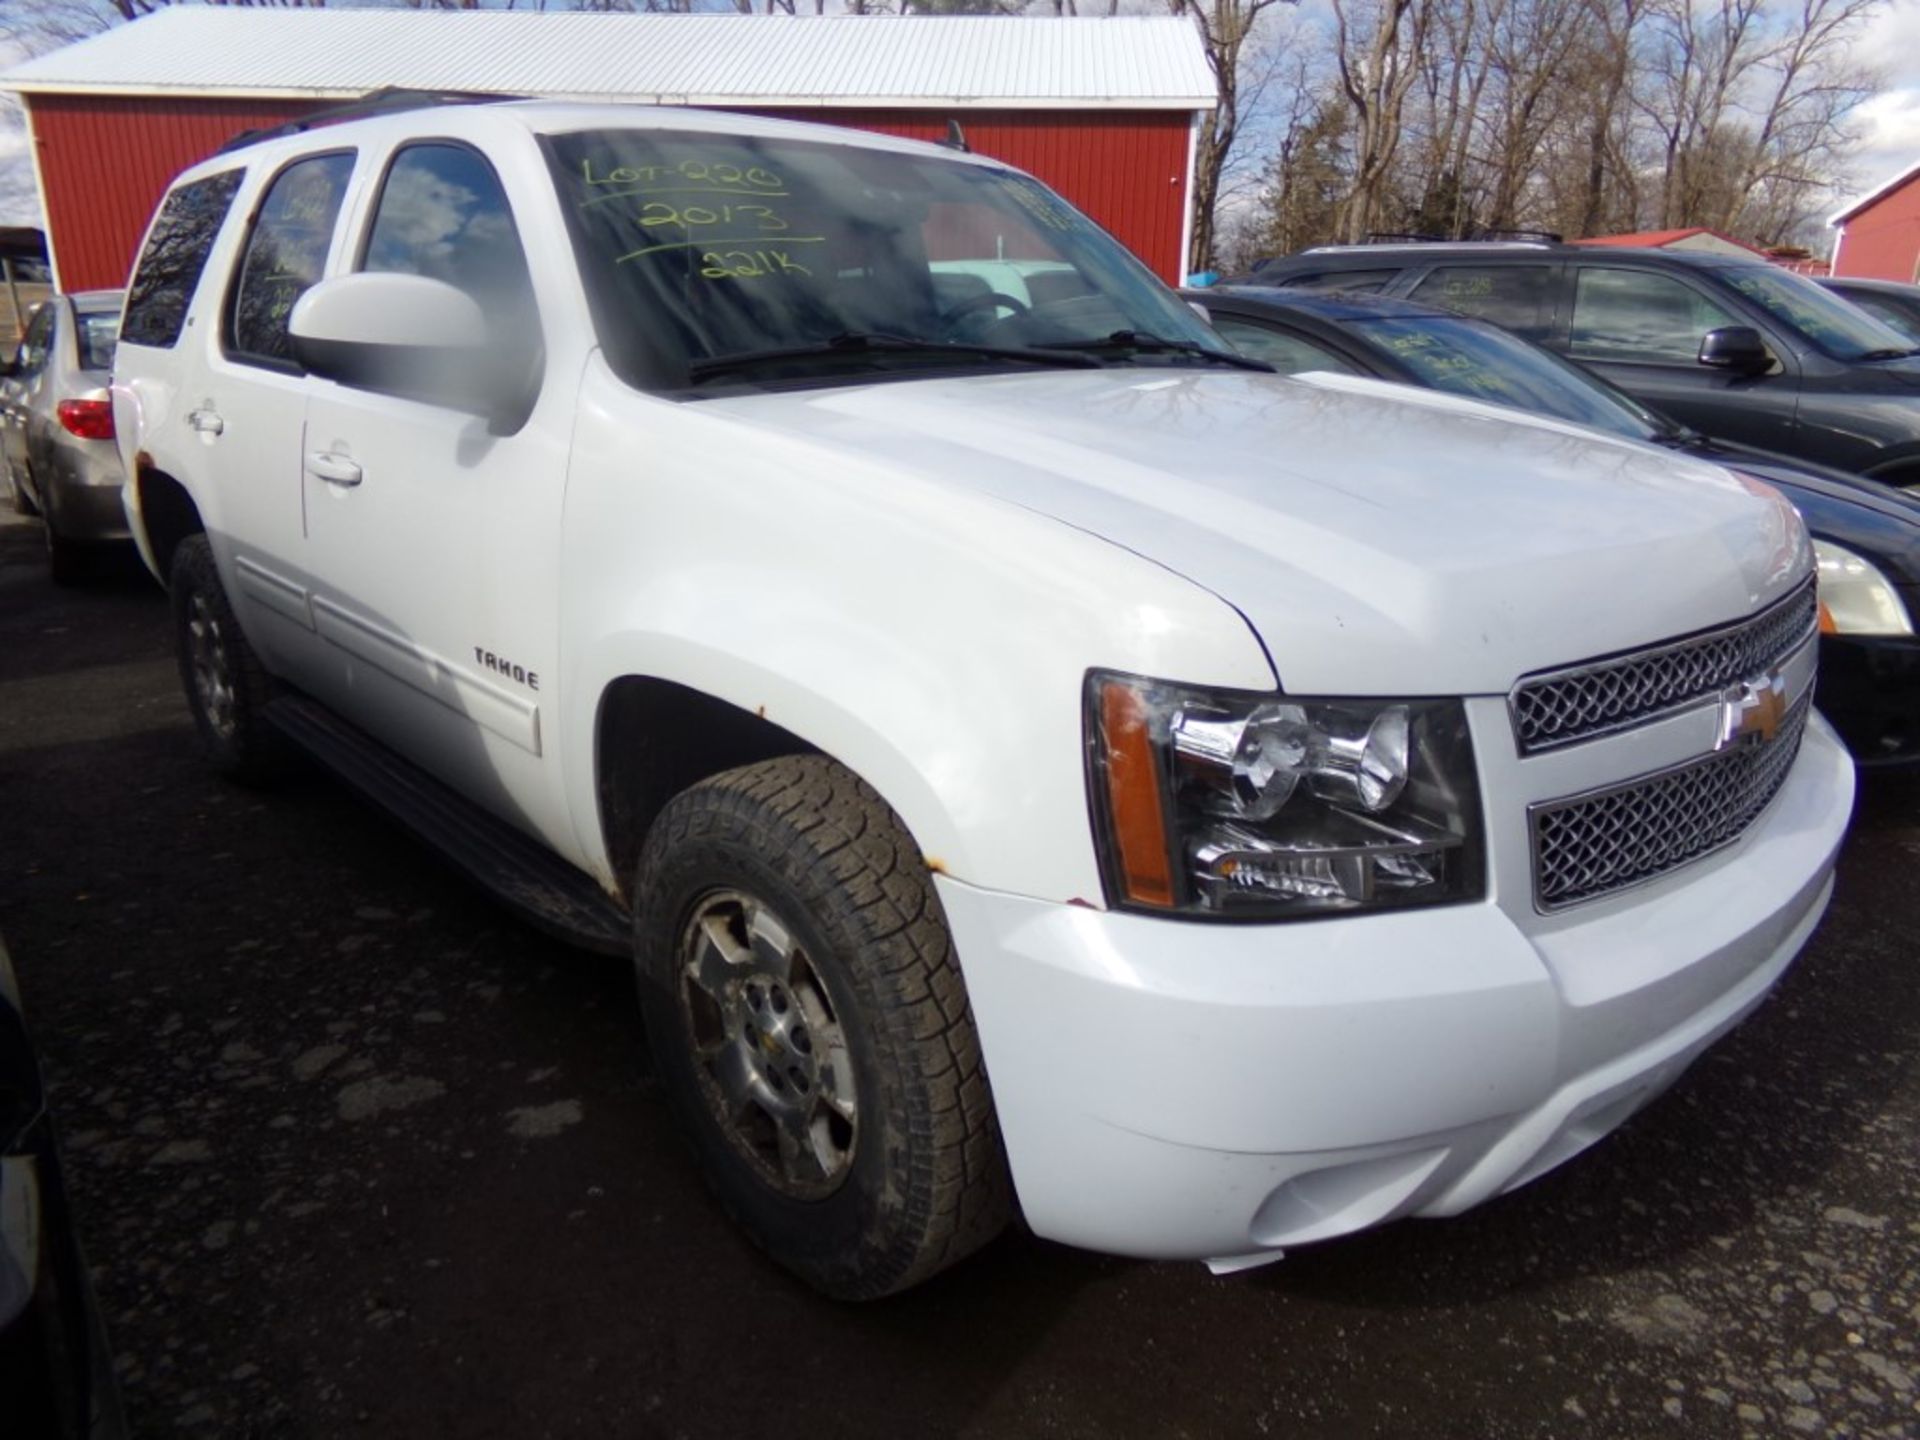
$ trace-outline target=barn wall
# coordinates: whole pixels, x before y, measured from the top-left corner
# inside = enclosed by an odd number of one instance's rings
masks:
[[[1845,223],[1833,273],[1839,276],[1882,279],[1920,284],[1920,176],[1895,190]]]
[[[1189,179],[1187,173],[1190,114],[1183,111],[956,111],[970,148],[1032,173],[1098,222],[1171,284],[1185,276],[1181,246]],[[761,112],[798,120],[825,121],[907,138],[939,141],[947,136],[947,114],[938,110]]]
[[[315,107],[296,102],[196,100],[43,95],[27,97],[46,190],[49,240],[61,285],[70,290],[124,285],[153,208],[175,174],[214,152],[240,130],[282,123]],[[1035,174],[1083,210],[1172,283],[1182,278],[1181,238],[1186,205],[1189,114],[1178,111],[961,111],[969,146]],[[909,138],[936,140],[946,136],[946,114],[909,110],[808,110],[780,112],[785,118],[836,123]]]
[[[45,193],[49,245],[60,286],[69,291],[125,285],[137,247],[157,202],[177,172],[209,156],[241,130],[282,123],[313,107],[298,103],[36,95],[26,97]]]

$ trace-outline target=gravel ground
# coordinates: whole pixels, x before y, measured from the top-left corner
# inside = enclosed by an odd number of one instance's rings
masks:
[[[864,1309],[830,1306],[790,1283],[742,1244],[705,1197],[652,1086],[625,966],[569,952],[520,926],[355,800],[316,775],[266,794],[223,787],[197,763],[171,657],[164,598],[130,565],[69,593],[48,585],[34,526],[0,521],[0,909],[65,1131],[72,1185],[137,1431],[154,1436],[735,1436],[752,1426],[838,1436],[1920,1436],[1920,997],[1913,935],[1920,926],[1920,782],[1868,782],[1830,917],[1773,1001],[1616,1138],[1533,1186],[1455,1221],[1404,1223],[1236,1277],[1090,1256],[1015,1235],[923,1291]]]

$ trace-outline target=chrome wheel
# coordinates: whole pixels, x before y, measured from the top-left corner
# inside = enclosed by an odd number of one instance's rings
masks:
[[[819,974],[787,925],[762,903],[738,891],[715,891],[700,900],[684,928],[679,949],[680,1001],[705,1097],[722,1130],[769,1184],[791,1199],[820,1199],[837,1189],[851,1169],[858,1131],[852,1058],[832,1001]]]
[[[189,597],[188,620],[188,653],[196,697],[208,725],[220,739],[231,739],[235,731],[235,693],[228,644],[220,621],[204,594],[197,591]]]

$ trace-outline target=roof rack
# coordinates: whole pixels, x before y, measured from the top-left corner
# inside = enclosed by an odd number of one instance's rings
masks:
[[[435,91],[385,87],[367,93],[352,101],[324,108],[277,126],[256,128],[238,132],[215,153],[223,154],[269,140],[295,135],[323,125],[444,105],[480,104],[524,99],[528,97],[514,94],[455,91]]]
[[[1462,236],[1449,236],[1416,232],[1373,231],[1366,234],[1363,244],[1450,244],[1502,242],[1507,243],[1528,243],[1548,245],[1563,243],[1564,237],[1558,233],[1545,230],[1516,228],[1488,228],[1475,230]]]

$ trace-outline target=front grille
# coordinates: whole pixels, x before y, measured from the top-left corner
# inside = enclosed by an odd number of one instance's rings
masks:
[[[1510,699],[1515,736],[1524,755],[1635,725],[1709,696],[1759,672],[1798,645],[1817,626],[1817,603],[1811,578],[1798,591],[1746,620],[1640,651],[1523,679]]]
[[[1811,687],[1788,711],[1772,741],[1741,744],[1697,760],[1595,792],[1531,807],[1536,905],[1546,912],[1646,881],[1704,855],[1737,838],[1763,810],[1782,785],[1798,751],[1811,705]]]

